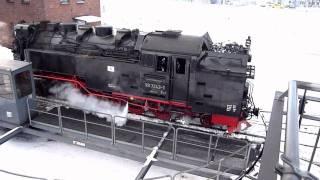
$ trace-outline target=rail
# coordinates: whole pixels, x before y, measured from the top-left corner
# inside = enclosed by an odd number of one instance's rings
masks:
[[[146,180],[153,180],[165,178],[169,178],[172,180],[174,180],[180,175],[193,172],[202,169],[207,168],[210,166],[214,165],[218,165],[218,169],[217,173],[213,176],[208,178],[209,179],[220,179],[220,176],[223,176],[224,174],[225,173],[231,170],[232,170],[232,168],[228,168],[225,170],[221,170],[221,166],[222,162],[227,160],[227,159],[231,158],[236,155],[250,146],[248,143],[247,145],[233,152],[227,156],[218,160],[210,161],[204,165],[190,169],[178,172],[172,175],[168,175],[156,177],[149,178],[143,179]]]
[[[219,179],[221,175],[222,175],[232,169],[233,168],[228,168],[225,170],[221,171],[221,166],[222,162],[228,159],[229,158],[231,158],[238,153],[247,148],[251,145],[248,144],[239,149],[227,156],[221,159],[213,161],[210,161],[206,164],[202,166],[195,168],[183,171],[177,173],[172,176],[172,179],[175,179],[178,175],[186,173],[191,173],[193,171],[209,167],[210,166],[218,164],[218,172],[214,176],[209,178],[210,179],[214,179],[218,178]]]
[[[292,165],[296,167],[300,167],[299,158],[299,131],[298,110],[298,95],[297,82],[292,80],[289,84],[288,92],[287,109],[287,121],[285,135],[285,150],[284,155],[289,159],[290,159]],[[282,179],[285,180],[297,180],[300,179],[296,176],[291,174],[288,174],[284,173]],[[284,170],[288,170],[292,168],[291,167],[290,165],[285,163],[284,166]]]
[[[303,126],[306,120],[313,121],[311,124],[316,123],[319,118],[305,113],[305,106],[308,101],[319,103],[319,97],[307,96],[307,92],[315,94],[320,92],[320,84],[298,81],[289,81],[288,90],[284,92],[277,92],[275,97],[269,125],[268,133],[265,144],[266,148],[262,157],[261,164],[262,164],[259,173],[259,180],[268,179],[273,180],[277,179],[275,172],[280,175],[282,180],[319,179],[310,172],[313,165],[315,165],[314,160],[316,152],[319,148],[318,146],[320,133],[320,126],[314,126],[314,128],[318,128],[318,132],[308,133],[304,131],[300,131],[300,127]],[[311,135],[316,136],[314,145],[300,144],[299,139],[301,134],[306,135]],[[312,148],[311,158],[301,158],[299,149],[302,145],[305,148]],[[307,161],[307,168],[301,166],[301,161]],[[282,153],[280,145],[282,141],[285,149]],[[286,116],[286,123],[282,123],[283,116]],[[284,133],[282,133],[283,128],[280,126],[285,124]],[[285,136],[284,141],[281,140],[281,136]],[[287,107],[284,106],[284,102],[287,102]],[[279,154],[282,154],[281,157],[279,160]],[[302,92],[303,96],[298,94]]]
[[[299,131],[302,119],[305,118],[304,113],[305,99],[307,91],[311,91],[320,92],[320,85],[318,84],[311,83],[299,81],[290,81],[289,83],[287,105],[287,119],[285,135],[285,147],[284,156],[281,158],[284,162],[283,171],[285,172],[282,176],[282,180],[293,180],[303,178],[315,178],[311,173],[310,175],[310,170],[314,160],[314,156],[318,148],[318,145],[320,133],[320,127],[319,129],[316,140],[308,166],[308,172],[301,172],[300,164],[299,147]],[[298,89],[304,90],[304,95],[300,99],[300,106],[298,101],[299,97],[298,93]],[[308,119],[312,119],[313,120],[317,118],[309,115]],[[317,98],[308,98],[313,100],[317,100]],[[290,171],[292,173],[286,173]]]
[[[316,126],[319,133],[301,132],[310,135],[316,135],[314,146],[303,144],[305,147],[312,148],[311,158],[301,158],[299,155],[299,137],[300,127],[306,119],[319,123],[320,117],[304,113],[305,104],[307,101],[320,102],[320,98],[307,95],[307,92],[320,92],[320,85],[306,82],[296,81],[290,81],[287,92],[277,92],[274,102],[274,107],[271,113],[271,119],[269,124],[268,135],[265,146],[268,144],[268,140],[280,142],[278,146],[273,143],[274,147],[278,147],[278,154],[274,159],[267,157],[271,154],[267,152],[275,149],[265,149],[262,157],[261,163],[263,163],[263,156],[267,159],[272,159],[265,163],[270,168],[260,168],[259,179],[275,179],[270,175],[276,170],[283,180],[292,179],[318,179],[310,173],[315,160],[319,142],[320,132],[320,126]],[[76,122],[83,123],[84,126],[81,132],[87,139],[93,135],[89,127],[93,125],[105,128],[105,134],[109,134],[103,138],[110,140],[112,145],[124,143],[139,148],[142,152],[151,151],[157,140],[152,144],[148,144],[146,140],[152,138],[160,140],[164,131],[154,132],[147,127],[154,126],[158,129],[167,129],[171,124],[162,124],[142,119],[129,119],[127,120],[137,125],[129,128],[116,126],[115,121],[118,118],[127,118],[87,110],[65,104],[50,102],[40,99],[28,99],[27,103],[29,115],[29,121],[30,125],[36,123],[33,118],[34,112],[55,117],[56,120],[55,125],[58,129],[59,133],[63,134],[70,130],[64,122],[67,119]],[[216,165],[216,173],[212,178],[218,179],[233,168],[223,165],[224,158],[220,159],[215,159],[217,152],[224,152],[226,158],[235,157],[241,157],[245,162],[247,167],[249,158],[248,153],[250,150],[248,141],[242,140],[237,140],[239,145],[235,147],[235,151],[220,148],[219,145],[225,137],[216,135],[209,132],[199,131],[183,127],[175,126],[171,126],[170,134],[164,140],[165,143],[170,144],[167,149],[159,150],[159,155],[169,156],[174,160],[186,159],[190,161],[195,161],[202,164],[188,170],[177,173],[190,172],[210,166]],[[82,118],[76,118],[67,116],[62,113],[62,107],[67,106],[82,111]],[[121,132],[131,133],[140,136],[141,140],[137,143],[132,143],[120,137]],[[182,151],[187,146],[203,150],[201,156],[195,157]],[[102,115],[106,117],[104,122],[93,122],[88,120],[87,117],[90,113]],[[282,124],[285,125],[283,136],[285,135],[283,156],[279,162],[279,158],[281,138]],[[300,166],[300,160],[308,161],[307,171],[303,171]],[[46,108],[50,107],[49,110],[38,108],[37,103],[50,104]],[[194,139],[189,139],[188,136],[202,137],[201,141]],[[286,123],[282,123],[282,116],[286,116]],[[277,131],[272,130],[272,126],[278,126]],[[300,90],[304,91],[303,95],[299,95]],[[287,101],[286,110],[284,105],[284,101]],[[173,176],[162,176],[173,179]],[[276,166],[281,161],[283,165]],[[148,179],[158,179],[161,177],[156,177]],[[279,140],[275,140],[274,137],[279,138]]]

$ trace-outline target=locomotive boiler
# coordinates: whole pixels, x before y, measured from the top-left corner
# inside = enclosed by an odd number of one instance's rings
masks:
[[[108,26],[99,26],[93,27],[68,23],[58,23],[43,22],[28,24],[19,24],[15,26],[15,38],[13,51],[16,59],[32,62],[36,87],[36,93],[41,96],[48,96],[48,90],[53,83],[60,82],[72,83],[84,93],[119,103],[128,103],[129,112],[140,115],[150,115],[165,121],[174,121],[184,116],[189,116],[195,119],[200,119],[201,124],[206,127],[217,125],[227,126],[229,132],[233,132],[241,122],[256,113],[256,109],[252,108],[252,101],[247,80],[254,77],[254,66],[248,65],[251,60],[250,49],[251,41],[249,37],[243,46],[235,43],[229,44],[214,44],[208,34],[201,36],[184,35],[179,31],[168,30],[145,33],[138,30],[120,29],[116,30]]]

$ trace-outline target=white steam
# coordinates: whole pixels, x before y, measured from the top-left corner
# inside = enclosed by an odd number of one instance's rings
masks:
[[[95,115],[101,118],[106,118],[110,123],[111,119],[110,115],[115,116],[120,116],[116,118],[115,119],[115,124],[118,126],[122,126],[126,124],[128,111],[128,103],[124,107],[119,104],[96,98],[98,97],[92,96],[88,96],[81,93],[79,89],[75,88],[72,84],[66,83],[65,84],[57,85],[49,89],[49,92],[53,94],[59,99],[67,101],[68,104],[77,108],[84,109],[89,111],[93,111],[96,113],[90,112],[90,113]]]

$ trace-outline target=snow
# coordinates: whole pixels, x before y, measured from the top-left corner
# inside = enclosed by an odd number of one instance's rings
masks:
[[[13,60],[13,56],[11,52],[11,50],[9,50],[9,49],[2,46],[1,45],[0,43],[0,57],[1,57],[0,61],[3,60]]]
[[[134,179],[142,166],[142,163],[137,162],[130,160],[91,150],[54,141],[49,141],[46,139],[32,136],[26,134],[22,134],[0,146],[0,169],[38,177],[46,178],[51,180],[55,179],[64,180],[86,180],[90,179],[99,180],[105,179],[122,180]],[[174,171],[158,167],[153,167],[147,177],[151,177],[174,173]],[[26,178],[22,178],[5,174],[0,172],[0,179],[13,180],[23,180]],[[194,176],[187,175],[187,180],[192,180]],[[0,132],[1,135],[4,131]]]
[[[101,20],[101,18],[96,16],[89,15],[87,16],[80,16],[73,18],[76,20],[84,21],[88,23],[100,22]]]
[[[209,5],[201,3],[193,3],[169,0],[103,0],[101,5],[102,15],[102,24],[107,24],[117,28],[138,28],[144,31],[175,29],[183,30],[183,34],[203,35],[208,30],[214,42],[244,42],[250,34],[252,41],[252,64],[256,66],[256,77],[253,81],[254,87],[254,96],[257,106],[267,110],[271,110],[275,90],[285,90],[289,80],[299,80],[320,83],[320,78],[318,74],[320,54],[320,34],[320,28],[318,24],[320,17],[320,9],[306,9],[302,8],[294,9],[276,9],[251,6],[237,7]],[[0,169],[18,172],[41,177],[64,179],[112,179],[133,179],[141,167],[141,163],[78,147],[31,136],[14,138],[14,139],[0,146]],[[175,171],[153,166],[148,177],[171,174]],[[264,135],[264,128],[259,120],[248,131]],[[315,140],[314,136],[304,135],[299,138],[301,143],[313,145]],[[8,50],[0,46],[0,58],[12,58]],[[311,154],[310,148],[301,148],[302,157],[309,158]],[[0,179],[20,179],[13,176],[0,173]],[[317,128],[304,126],[302,130],[317,133]],[[312,172],[319,176],[320,169],[313,165]],[[314,160],[320,162],[319,149]],[[187,175],[187,179],[199,179],[194,176]],[[305,121],[306,124],[317,124],[313,121]],[[308,111],[316,111],[308,106]],[[307,166],[302,162],[303,167]]]

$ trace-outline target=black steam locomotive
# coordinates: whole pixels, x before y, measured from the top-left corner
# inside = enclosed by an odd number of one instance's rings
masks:
[[[249,52],[251,41],[249,36],[244,46],[236,44],[214,44],[207,33],[203,37],[184,35],[179,31],[159,31],[147,33],[143,33],[138,30],[121,29],[115,30],[111,27],[105,26],[99,26],[93,27],[68,23],[56,23],[43,22],[30,24],[19,24],[15,26],[15,38],[13,51],[16,59],[32,62],[38,95],[46,96],[45,89],[48,89],[49,81],[59,81],[72,83],[86,93],[120,103],[129,103],[129,112],[141,115],[148,113],[162,120],[174,120],[186,115],[200,119],[203,126],[208,127],[215,125],[226,125],[230,132],[235,130],[238,125],[252,114],[251,101],[247,79],[254,77],[254,67],[247,64],[252,60]]]

